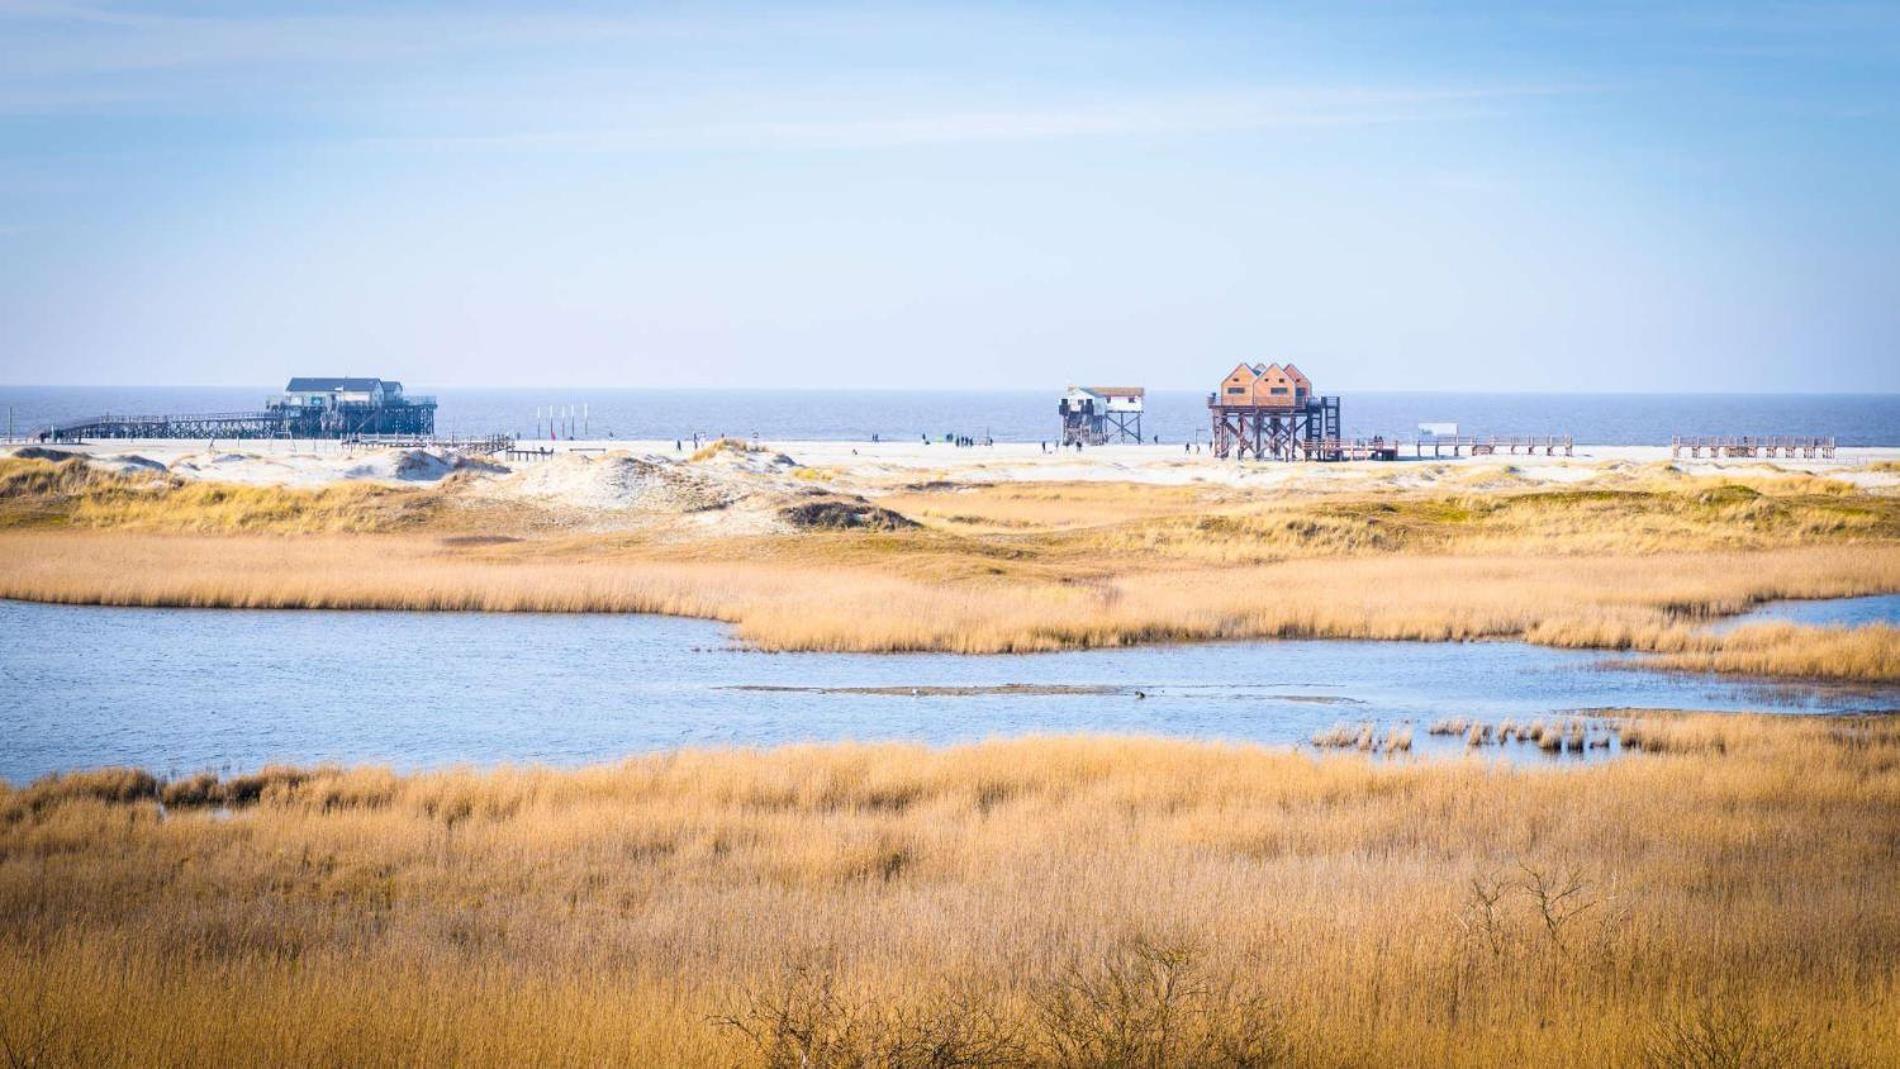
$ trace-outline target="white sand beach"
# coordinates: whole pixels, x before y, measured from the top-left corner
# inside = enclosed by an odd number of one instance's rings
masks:
[[[800,479],[869,494],[903,489],[924,482],[1106,482],[1302,489],[1427,488],[1443,483],[1480,486],[1498,482],[1569,484],[1665,465],[1684,475],[1756,477],[1808,473],[1872,489],[1900,486],[1900,472],[1881,468],[1900,461],[1900,448],[1840,448],[1833,459],[1672,457],[1669,446],[1576,445],[1571,456],[1520,453],[1454,457],[1413,456],[1409,444],[1400,460],[1305,463],[1223,459],[1175,445],[1115,445],[1067,451],[1026,442],[959,448],[942,442],[758,441],[746,443],[751,453],[730,453],[712,468],[743,476],[786,477],[792,469],[804,469]],[[548,451],[548,459],[464,455],[452,450],[370,448],[331,441],[260,441],[114,440],[81,444],[15,445],[4,449],[8,455],[77,454],[115,472],[162,471],[189,479],[261,485],[312,486],[353,479],[405,484],[433,482],[461,471],[512,486],[531,496],[560,495],[563,480],[545,468],[553,459],[556,471],[583,471],[608,457],[661,466],[688,463],[696,450],[690,440],[573,440],[518,443],[522,450]]]

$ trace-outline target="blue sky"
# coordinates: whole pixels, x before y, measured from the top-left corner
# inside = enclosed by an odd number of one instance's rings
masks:
[[[0,0],[0,382],[270,384],[292,373],[374,373],[437,385],[1045,387],[1084,379],[1198,388],[1241,360],[1293,359],[1331,389],[1900,390],[1900,4],[1296,5],[913,5],[101,4]]]

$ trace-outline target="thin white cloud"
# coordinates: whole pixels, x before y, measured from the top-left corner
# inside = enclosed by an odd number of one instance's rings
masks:
[[[518,11],[408,11],[329,14],[252,14],[229,16],[162,14],[89,5],[0,0],[0,43],[8,30],[31,34],[31,47],[16,48],[3,72],[10,77],[92,76],[150,71],[232,69],[294,64],[327,67],[461,54],[502,53],[553,45],[638,41],[652,42],[735,35],[767,40],[777,31],[818,28],[829,24],[815,17],[791,21],[787,15],[756,15],[741,19],[708,15],[567,13],[527,7]]]
[[[1355,127],[1458,120],[1496,114],[1512,100],[1591,91],[1591,86],[1545,86],[1398,90],[1318,89],[1165,95],[1056,108],[970,110],[919,105],[900,112],[875,115],[792,115],[688,124],[666,123],[582,129],[520,129],[434,136],[394,136],[363,139],[373,145],[438,149],[507,149],[600,152],[674,149],[779,148],[854,149],[992,142],[1027,142],[1053,139],[1204,135],[1305,127]]]

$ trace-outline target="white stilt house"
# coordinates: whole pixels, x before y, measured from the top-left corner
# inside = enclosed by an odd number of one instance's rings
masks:
[[[1061,399],[1058,410],[1062,420],[1062,443],[1069,446],[1078,442],[1087,445],[1100,445],[1115,442],[1141,443],[1142,439],[1141,420],[1145,405],[1145,389],[1141,387],[1074,386]]]

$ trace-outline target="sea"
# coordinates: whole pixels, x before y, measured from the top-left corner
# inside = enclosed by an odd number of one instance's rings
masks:
[[[508,434],[545,438],[550,432],[550,413],[577,436],[601,439],[663,439],[722,435],[784,441],[942,438],[948,434],[1007,442],[1037,442],[1058,436],[1057,391],[700,389],[571,388],[551,389],[432,387],[407,383],[408,392],[438,397],[437,432],[458,435]],[[1362,392],[1341,394],[1342,432],[1349,437],[1416,438],[1421,423],[1456,423],[1462,435],[1570,435],[1581,445],[1667,445],[1673,436],[1744,435],[1833,436],[1841,446],[1900,446],[1900,394],[1637,394]],[[0,404],[15,435],[51,424],[103,414],[177,414],[260,409],[275,387],[77,387],[0,385]],[[1206,440],[1206,392],[1153,390],[1148,395],[1143,434],[1165,443]]]

